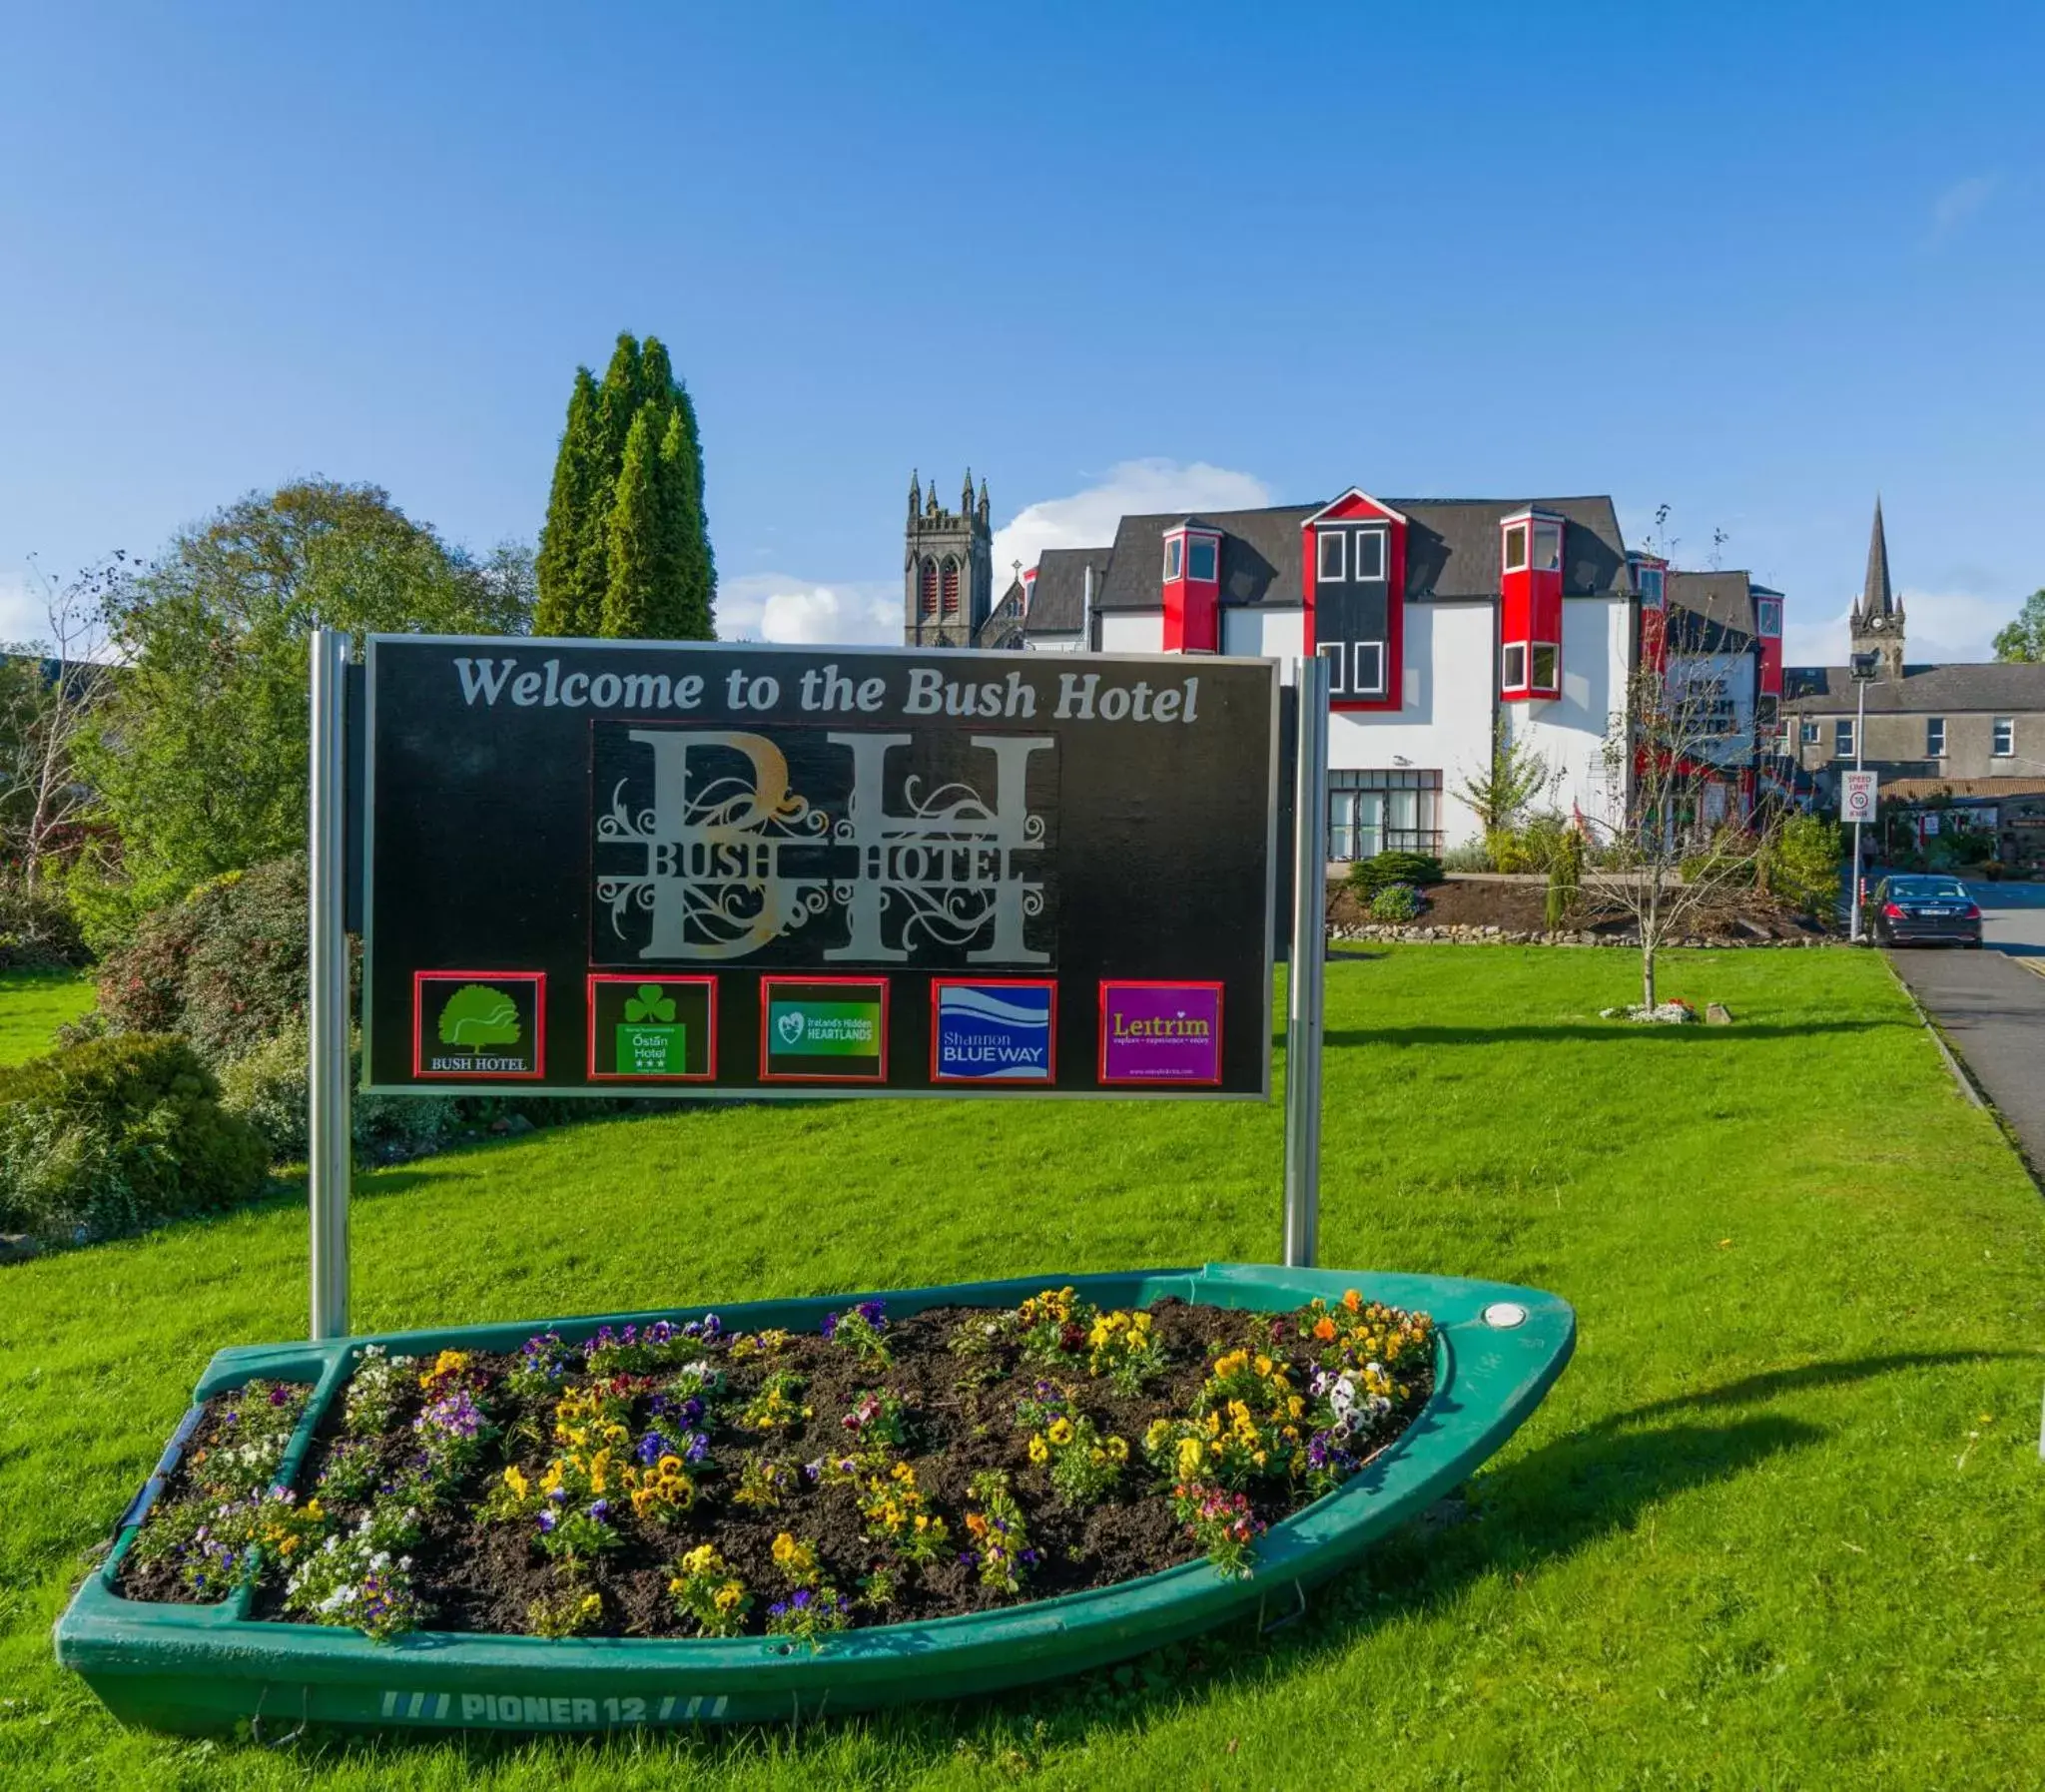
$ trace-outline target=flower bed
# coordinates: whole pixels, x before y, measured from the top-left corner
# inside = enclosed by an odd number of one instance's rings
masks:
[[[254,1577],[253,1616],[348,1627],[382,1640],[418,1627],[470,1633],[684,1637],[778,1634],[814,1644],[831,1631],[978,1611],[1121,1582],[1205,1554],[1224,1575],[1249,1572],[1262,1529],[1336,1488],[1405,1430],[1432,1393],[1436,1349],[1430,1320],[1348,1294],[1279,1315],[1162,1300],[1145,1308],[1101,1310],[1068,1288],[1045,1290],[1010,1308],[937,1307],[900,1317],[873,1301],[830,1314],[816,1331],[727,1331],[716,1319],[601,1330],[580,1345],[543,1332],[514,1354],[452,1349],[416,1359],[357,1350],[342,1398],[331,1401],[295,1488],[273,1486],[308,1390],[258,1381],[217,1397],[118,1569],[120,1594],[146,1601],[220,1599]]]

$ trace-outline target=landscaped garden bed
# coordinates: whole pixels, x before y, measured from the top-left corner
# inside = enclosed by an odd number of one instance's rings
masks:
[[[1347,1291],[1277,1315],[1165,1300],[1137,1309],[1098,1306],[1065,1286],[1001,1309],[943,1306],[899,1316],[878,1300],[827,1313],[816,1330],[729,1330],[716,1318],[602,1328],[577,1344],[547,1330],[515,1352],[358,1350],[292,1483],[281,1479],[287,1449],[311,1389],[262,1379],[215,1397],[120,1567],[119,1590],[131,1600],[222,1599],[253,1578],[252,1616],[353,1627],[381,1640],[421,1627],[473,1633],[678,1637],[784,1633],[812,1639],[837,1629],[965,1613],[1126,1581],[1206,1554],[1223,1573],[1246,1574],[1266,1526],[1339,1486],[1404,1431],[1435,1385],[1432,1322]]]
[[[1123,1660],[1243,1616],[1275,1617],[1480,1466],[1526,1420],[1570,1357],[1575,1321],[1565,1302],[1530,1290],[1468,1280],[1224,1265],[741,1304],[737,1306],[232,1349],[214,1359],[166,1455],[57,1626],[57,1652],[127,1721],[202,1734],[246,1721],[550,1729],[763,1720],[973,1694]]]

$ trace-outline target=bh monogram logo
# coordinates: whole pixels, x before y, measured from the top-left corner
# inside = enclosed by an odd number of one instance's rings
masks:
[[[1042,872],[1047,827],[1026,801],[1031,756],[1055,751],[1054,736],[970,736],[971,776],[933,782],[905,768],[918,742],[910,734],[765,734],[647,728],[626,730],[597,758],[610,803],[596,824],[598,921],[635,960],[735,959],[790,939],[783,961],[1043,965],[1050,959],[1038,936],[1049,929]],[[809,795],[793,788],[790,750],[816,765]]]

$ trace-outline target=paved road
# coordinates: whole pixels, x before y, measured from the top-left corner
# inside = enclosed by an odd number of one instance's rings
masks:
[[[1986,949],[1908,948],[1890,950],[1889,959],[1965,1060],[1970,1071],[2023,1144],[2034,1170],[2045,1177],[2045,886],[1980,884],[1968,887],[1983,910]]]

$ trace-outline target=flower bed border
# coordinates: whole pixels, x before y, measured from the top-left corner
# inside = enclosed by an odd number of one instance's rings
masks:
[[[900,1313],[947,1305],[1011,1306],[1047,1284],[1067,1284],[1103,1306],[1138,1307],[1163,1299],[1277,1313],[1357,1287],[1366,1299],[1433,1316],[1438,1336],[1435,1393],[1405,1434],[1341,1488],[1272,1526],[1259,1541],[1254,1574],[1229,1580],[1201,1559],[1129,1581],[991,1611],[845,1631],[812,1651],[775,1636],[666,1640],[582,1636],[564,1640],[423,1630],[382,1645],[334,1627],[249,1619],[253,1587],[216,1606],[128,1601],[115,1590],[116,1572],[197,1420],[190,1414],[121,1522],[111,1557],[82,1584],[55,1628],[56,1651],[124,1722],[183,1733],[218,1733],[250,1718],[279,1732],[307,1722],[360,1729],[605,1730],[694,1723],[780,1721],[902,1702],[973,1695],[1085,1670],[1145,1652],[1241,1615],[1290,1611],[1308,1586],[1349,1565],[1368,1544],[1467,1477],[1522,1425],[1566,1366],[1575,1344],[1575,1313],[1559,1297],[1502,1284],[1445,1278],[1211,1263],[1203,1268],[1063,1276],[737,1304],[717,1309],[729,1327],[809,1329],[850,1301],[879,1297]],[[279,1479],[296,1478],[324,1413],[345,1381],[352,1351],[372,1342],[401,1353],[514,1350],[548,1324],[573,1342],[606,1325],[700,1318],[705,1307],[222,1350],[199,1380],[195,1403],[259,1377],[317,1383]],[[1499,1302],[1522,1309],[1524,1322],[1502,1329],[1484,1317]]]

